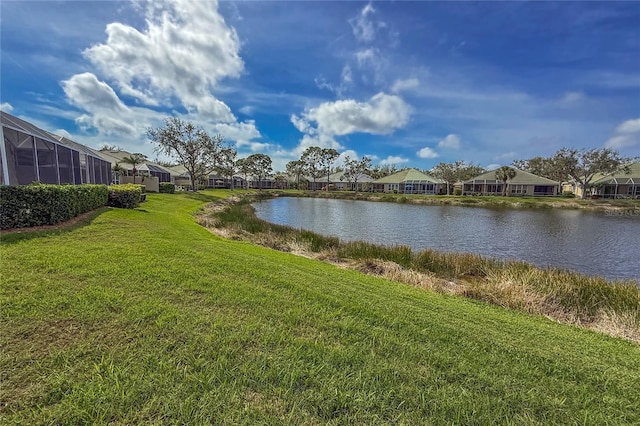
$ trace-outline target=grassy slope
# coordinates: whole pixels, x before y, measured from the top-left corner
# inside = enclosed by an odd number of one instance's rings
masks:
[[[224,424],[289,423],[460,423],[464,424],[519,423],[640,423],[640,347],[631,343],[461,298],[440,295],[248,244],[220,239],[195,224],[191,214],[206,201],[204,196],[150,194],[147,202],[138,210],[110,210],[97,216],[90,225],[37,238],[3,236],[0,248],[2,279],[0,290],[0,423],[202,423],[212,421]]]

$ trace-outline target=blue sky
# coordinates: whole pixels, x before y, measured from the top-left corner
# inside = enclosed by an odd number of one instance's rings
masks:
[[[155,157],[152,144],[145,138],[145,128],[160,126],[165,117],[178,116],[224,136],[238,148],[241,157],[258,151],[271,155],[278,170],[311,145],[333,147],[349,156],[372,156],[375,164],[394,164],[427,169],[441,161],[465,160],[489,167],[539,155],[550,155],[563,146],[582,148],[612,147],[629,156],[640,155],[640,2],[293,2],[289,1],[215,2],[183,0],[167,2],[108,2],[1,1],[1,108],[49,130],[97,148],[106,143]]]

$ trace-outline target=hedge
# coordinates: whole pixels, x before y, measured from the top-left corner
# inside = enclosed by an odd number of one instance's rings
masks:
[[[132,184],[123,184],[119,185],[111,185],[109,188],[108,200],[107,204],[112,207],[125,208],[133,209],[138,206],[141,201],[143,201],[143,191],[144,185]]]
[[[64,185],[32,184],[19,186],[0,186],[0,229],[8,229],[57,224],[73,218],[83,213],[105,206],[108,198],[107,185],[86,184],[82,185]]]
[[[159,185],[159,192],[162,193],[175,193],[175,188],[176,188],[175,184],[168,182],[160,182]]]

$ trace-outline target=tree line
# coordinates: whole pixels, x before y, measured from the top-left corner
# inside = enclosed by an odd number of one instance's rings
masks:
[[[341,154],[335,149],[312,146],[305,149],[298,160],[289,161],[286,165],[286,176],[282,171],[273,175],[272,160],[268,155],[259,153],[250,155],[245,158],[237,158],[237,151],[219,135],[211,136],[203,129],[173,116],[166,119],[163,126],[155,129],[147,128],[147,135],[154,144],[156,153],[165,155],[183,165],[191,178],[192,190],[196,191],[198,182],[206,182],[209,175],[214,173],[230,180],[233,190],[234,178],[239,173],[247,183],[249,176],[260,183],[271,177],[284,185],[288,176],[295,178],[295,187],[301,189],[305,187],[307,177],[311,179],[315,189],[317,180],[326,178],[328,188],[331,173],[342,172],[341,179],[358,188],[358,181],[365,175],[375,180],[405,170],[394,165],[372,165],[372,159],[365,156],[358,159],[345,156],[341,165],[333,166]],[[496,170],[496,180],[506,183],[515,176],[515,168],[559,182],[572,181],[581,186],[584,195],[596,174],[609,174],[621,171],[629,172],[629,163],[635,159],[622,157],[617,151],[606,148],[598,149],[585,149],[563,148],[550,157],[535,157],[530,159],[514,161],[511,166],[504,166]],[[439,163],[431,169],[422,171],[445,182],[448,196],[454,183],[468,180],[487,171],[479,165],[462,161]]]

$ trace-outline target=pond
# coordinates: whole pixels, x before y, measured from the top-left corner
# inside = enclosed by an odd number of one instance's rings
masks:
[[[542,267],[560,267],[591,275],[597,275],[612,279],[623,278],[640,279],[640,217],[621,214],[560,209],[514,209],[453,206],[431,206],[375,202],[311,198],[281,197],[254,204],[257,216],[266,221],[312,231],[325,235],[336,236],[345,241],[361,240],[384,245],[406,245],[418,251],[428,248],[444,251],[474,253],[494,258],[523,260]]]

